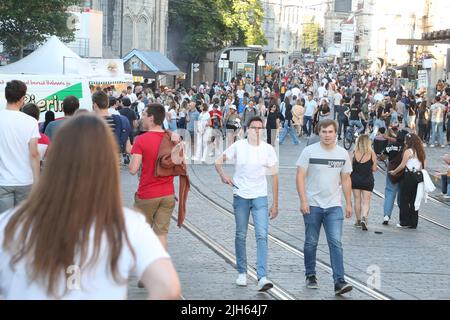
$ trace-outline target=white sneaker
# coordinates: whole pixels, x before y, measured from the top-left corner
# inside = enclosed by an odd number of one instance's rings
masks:
[[[258,291],[263,292],[264,292],[272,288],[273,288],[273,283],[265,277],[263,277],[259,280],[258,285]]]
[[[430,144],[429,146],[430,148],[434,148],[436,146],[434,144]]]
[[[243,274],[239,274],[237,279],[236,280],[236,285],[241,286],[247,286],[247,278],[245,273],[241,273]]]
[[[441,148],[445,148],[445,145],[443,144],[442,143]]]
[[[408,228],[408,226],[403,226],[399,223],[397,223],[396,227],[399,228]]]

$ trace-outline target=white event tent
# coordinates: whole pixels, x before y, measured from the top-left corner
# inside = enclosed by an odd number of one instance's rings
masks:
[[[104,82],[102,83],[132,82],[132,76],[125,74],[122,59],[84,59],[79,56],[58,39],[56,36],[52,36],[41,46],[32,53],[24,58],[14,63],[0,67],[0,74],[45,75],[64,75],[71,76],[86,77],[90,83],[95,83]]]

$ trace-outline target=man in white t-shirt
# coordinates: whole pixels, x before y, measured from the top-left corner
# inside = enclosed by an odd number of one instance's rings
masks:
[[[342,102],[343,97],[341,93],[340,92],[340,88],[338,88],[338,89],[334,95],[333,98],[334,102],[333,115],[333,119],[336,120],[336,109],[337,111],[340,107]]]
[[[216,169],[221,178],[222,182],[233,187],[234,195],[233,203],[236,225],[235,244],[238,275],[236,282],[237,286],[247,286],[246,276],[247,268],[246,245],[245,247],[250,211],[253,218],[255,230],[257,247],[257,267],[258,291],[266,291],[273,287],[272,282],[267,279],[267,262],[269,214],[271,219],[275,218],[278,214],[278,160],[274,148],[263,140],[264,126],[261,117],[254,117],[249,123],[247,139],[240,140],[231,145],[216,161]],[[272,208],[268,208],[266,175],[272,175],[273,201]],[[223,163],[228,160],[235,164],[235,172],[233,180],[223,172]]]
[[[127,96],[130,100],[132,104],[133,103],[137,101],[137,96],[134,92],[133,94],[133,88],[130,86],[128,86],[127,89]]]
[[[294,96],[298,98],[300,97],[301,91],[298,85],[296,83],[293,89],[292,87],[291,94],[292,92],[292,96]],[[295,103],[295,101],[292,101],[292,103]]]
[[[22,81],[14,80],[6,84],[5,91],[5,96],[7,103],[6,109],[0,111],[0,214],[7,210],[16,206],[27,197],[31,190],[33,183],[37,181],[40,171],[40,155],[38,149],[38,141],[40,137],[37,120],[19,111],[23,106],[27,88]]]
[[[308,98],[305,103],[305,109],[303,125],[304,127],[303,129],[305,133],[306,131],[308,138],[311,134],[313,117],[317,109],[317,103],[314,99],[313,101],[313,96],[312,92],[308,92]]]
[[[384,96],[380,89],[378,89],[376,94],[374,96],[374,98],[373,98],[376,103],[378,102],[382,102],[384,100]]]
[[[112,115],[120,115],[119,111],[117,109],[119,106],[119,100],[112,96],[110,96],[109,99],[109,107],[108,112]]]
[[[319,123],[319,129],[320,143],[312,144],[304,149],[297,162],[297,188],[301,204],[301,211],[303,215],[305,226],[304,256],[306,284],[309,289],[318,289],[316,274],[316,254],[320,231],[322,224],[325,230],[330,251],[331,264],[335,288],[335,294],[339,295],[352,290],[352,286],[347,283],[344,278],[344,272],[343,251],[341,242],[343,222],[343,213],[340,193],[344,192],[346,203],[346,217],[350,218],[352,214],[351,189],[352,188],[350,175],[352,171],[352,166],[347,151],[341,147],[336,145],[337,129],[337,124],[334,120],[328,119]]]
[[[441,147],[445,147],[444,140],[444,135],[443,126],[444,120],[445,106],[440,102],[441,100],[440,96],[435,96],[435,103],[430,107],[431,113],[431,130],[430,147],[435,147],[435,140],[437,145],[441,145]]]
[[[245,91],[241,88],[243,87],[239,86],[237,92],[236,90],[236,95],[240,98],[238,99],[243,99],[244,97]]]
[[[320,99],[324,97],[326,95],[327,91],[324,85],[320,86],[317,90],[318,94],[318,98]]]

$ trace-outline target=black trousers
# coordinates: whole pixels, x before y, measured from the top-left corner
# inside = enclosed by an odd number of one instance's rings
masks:
[[[400,182],[400,224],[403,226],[408,226],[416,229],[418,222],[418,211],[415,210],[414,204],[416,196],[418,183],[416,181],[413,173],[406,170],[405,171],[403,178]]]
[[[345,136],[345,132],[347,128],[347,123],[349,122],[345,119],[339,119],[338,117],[338,137],[341,137],[342,129],[344,130],[344,134]]]
[[[427,131],[428,131],[427,127],[427,123],[420,123],[419,121],[418,134],[418,135],[425,144],[427,141]]]
[[[276,130],[275,129],[269,128],[266,129],[267,133],[267,143],[273,145],[275,144],[275,141],[276,137],[273,137],[273,142],[272,139],[272,130]]]

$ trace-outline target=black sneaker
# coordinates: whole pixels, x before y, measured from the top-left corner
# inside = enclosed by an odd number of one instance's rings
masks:
[[[307,288],[312,289],[317,289],[319,288],[316,276],[315,275],[311,275],[306,277],[306,284]]]
[[[125,165],[129,165],[130,163],[130,158],[128,154],[124,154],[123,159]]]
[[[363,231],[368,231],[367,224],[367,219],[364,217],[363,217],[360,224],[361,224],[361,227]]]
[[[347,281],[340,279],[335,285],[335,295],[340,295],[348,292],[352,290],[352,286],[346,282]]]

